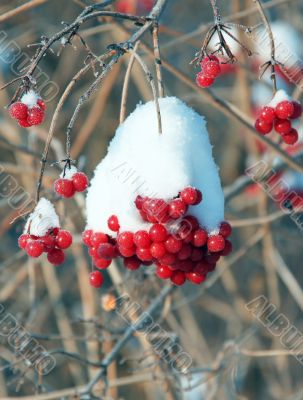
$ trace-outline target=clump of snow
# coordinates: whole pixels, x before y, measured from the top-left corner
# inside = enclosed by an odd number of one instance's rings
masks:
[[[286,100],[288,101],[292,101],[289,95],[283,90],[278,90],[272,99],[268,104],[268,106],[274,108],[281,102]]]
[[[77,173],[77,168],[75,166],[71,166],[70,168],[67,167],[64,174],[64,169],[60,175],[61,178],[69,179],[73,179],[72,178],[75,173]]]
[[[28,233],[39,237],[44,236],[51,229],[60,227],[59,220],[58,216],[52,203],[48,200],[44,198],[41,198],[36,206],[34,210],[30,215],[27,221],[24,229],[24,233]]]
[[[40,97],[34,90],[30,90],[22,96],[21,101],[21,102],[25,104],[30,108],[31,108],[37,105],[37,101],[41,98]]]
[[[210,232],[215,231],[224,217],[224,198],[217,167],[212,156],[212,151],[204,118],[177,98],[170,97],[159,100],[163,126],[162,136],[158,132],[156,112],[154,101],[139,105],[136,109],[117,130],[114,138],[111,142],[106,156],[97,167],[87,194],[87,228],[111,234],[107,226],[107,219],[113,214],[118,216],[121,228],[133,231],[141,229],[147,229],[147,223],[142,220],[134,204],[137,195],[161,198],[168,200],[178,195],[179,191],[188,186],[192,186],[201,190],[203,194],[203,201],[197,206],[190,207],[188,213],[197,217],[202,225]]]

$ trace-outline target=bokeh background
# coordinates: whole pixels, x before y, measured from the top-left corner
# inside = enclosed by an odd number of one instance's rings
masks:
[[[110,387],[104,395],[102,380],[96,387],[96,398],[121,399],[283,399],[296,400],[303,399],[302,373],[303,367],[268,329],[249,313],[245,305],[262,294],[299,330],[303,330],[302,232],[287,213],[283,213],[279,207],[264,190],[248,181],[237,190],[238,179],[245,176],[245,169],[259,160],[274,161],[278,155],[257,140],[248,126],[218,109],[216,102],[206,95],[207,91],[194,89],[163,68],[163,78],[166,94],[179,97],[206,118],[215,157],[228,198],[226,204],[226,217],[233,225],[233,253],[219,263],[216,271],[200,286],[187,285],[172,292],[153,316],[170,333],[194,361],[189,374],[183,376],[174,373],[154,353],[152,347],[137,334],[122,348],[108,372]],[[1,117],[0,130],[1,184],[0,205],[0,304],[56,358],[56,368],[43,378],[7,342],[5,335],[0,336],[0,398],[55,399],[77,398],[77,389],[91,380],[99,369],[97,365],[110,351],[128,326],[114,310],[108,310],[108,299],[128,292],[145,310],[165,286],[151,273],[145,271],[127,272],[119,265],[105,273],[106,283],[99,291],[89,287],[88,277],[91,267],[87,251],[81,244],[81,234],[85,225],[85,196],[80,194],[68,201],[55,199],[52,186],[59,173],[59,167],[48,164],[43,181],[43,194],[54,201],[63,226],[73,232],[75,243],[67,253],[67,261],[56,269],[44,259],[31,260],[18,248],[17,239],[23,230],[24,218],[16,218],[23,200],[16,195],[12,203],[9,191],[15,185],[31,196],[35,195],[41,156],[52,117],[59,98],[76,73],[83,67],[88,52],[76,37],[70,45],[55,44],[40,63],[41,70],[58,88],[58,94],[49,96],[45,88],[40,90],[47,102],[46,120],[43,125],[25,130],[16,125],[5,107],[10,101],[19,83],[11,85],[0,92]],[[18,13],[6,14],[27,2],[12,0],[0,0],[0,34],[4,39],[0,44],[0,85],[16,78],[21,67],[13,58],[20,51],[31,57],[35,51],[41,36],[50,37],[62,28],[62,22],[71,23],[90,1],[49,0]],[[119,123],[121,92],[130,55],[124,55],[80,113],[72,134],[72,158],[77,159],[77,165],[91,177],[95,167],[104,155]],[[161,19],[160,30],[161,56],[194,82],[197,69],[189,63],[200,48],[208,26],[213,22],[212,8],[207,0],[170,0]],[[239,62],[217,80],[212,89],[216,96],[231,103],[244,117],[248,124],[252,124],[256,108],[272,96],[268,79],[258,80],[260,65],[270,56],[241,29],[236,35],[255,53],[249,58],[240,46],[232,45]],[[263,3],[273,26],[277,26],[277,40],[301,58],[303,0],[271,0]],[[95,55],[101,55],[109,44],[124,42],[128,36],[123,29],[134,30],[132,23],[113,23],[111,19],[96,19],[83,24],[79,32]],[[93,71],[89,71],[76,83],[59,116],[49,157],[50,161],[63,160],[66,128],[79,99],[94,79]],[[222,15],[237,24],[254,27],[261,22],[253,1],[249,0],[218,1]],[[139,101],[146,102],[152,98],[150,87],[140,67],[136,63],[132,69],[126,113],[131,112]],[[278,84],[299,100],[303,96],[299,86],[280,76]],[[286,167],[288,180],[299,195],[303,187],[301,174]],[[146,3],[128,0],[132,9],[146,15]],[[139,45],[138,51],[154,73],[153,58]],[[148,32],[141,41],[151,46],[151,36]],[[291,153],[294,158],[301,150],[300,143]],[[38,79],[38,88],[43,86],[45,76]]]

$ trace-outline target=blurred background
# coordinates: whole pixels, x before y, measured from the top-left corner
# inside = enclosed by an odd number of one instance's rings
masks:
[[[159,358],[145,338],[137,333],[123,346],[108,369],[109,388],[104,391],[104,380],[99,380],[94,397],[80,397],[77,392],[93,378],[100,369],[99,363],[121,338],[128,326],[109,301],[126,292],[145,310],[162,291],[164,283],[146,271],[128,272],[118,264],[105,272],[106,283],[99,291],[90,287],[87,279],[91,268],[87,250],[81,243],[81,233],[85,226],[85,195],[79,194],[69,201],[54,199],[53,183],[60,173],[58,166],[47,164],[43,182],[43,195],[55,201],[62,226],[74,233],[74,244],[68,252],[65,264],[56,269],[43,259],[29,259],[18,247],[17,240],[24,228],[24,217],[12,222],[20,213],[25,197],[34,198],[40,166],[40,160],[54,111],[62,94],[78,71],[88,62],[86,49],[77,36],[71,43],[56,42],[40,63],[37,79],[38,89],[48,105],[44,125],[27,129],[20,128],[10,117],[6,108],[18,86],[17,82],[0,91],[1,116],[0,131],[1,182],[0,213],[0,304],[56,359],[56,367],[43,377],[8,342],[4,333],[0,337],[0,398],[52,399],[87,398],[118,399],[283,399],[296,400],[303,399],[302,373],[303,366],[268,328],[269,323],[261,322],[248,311],[246,304],[261,295],[276,307],[276,315],[282,314],[300,333],[303,329],[302,230],[260,184],[253,184],[244,171],[260,160],[266,160],[269,170],[280,162],[277,154],[257,139],[250,128],[259,107],[271,99],[271,86],[267,75],[259,82],[260,65],[271,57],[267,46],[260,44],[254,35],[245,33],[245,29],[232,27],[235,36],[254,52],[250,58],[234,40],[230,44],[239,62],[225,69],[211,89],[215,96],[232,104],[247,123],[243,123],[218,107],[218,103],[206,90],[196,89],[163,67],[163,78],[166,95],[179,97],[206,118],[215,157],[226,194],[226,218],[234,227],[232,236],[233,250],[230,256],[220,261],[215,272],[200,286],[186,285],[171,292],[152,315],[165,331],[171,334],[193,361],[188,374],[177,374]],[[91,1],[61,0],[30,1],[31,6],[15,12],[26,1],[0,0],[0,86],[15,79],[29,63],[42,36],[50,37],[63,28],[62,23],[71,23]],[[96,166],[103,157],[119,123],[122,86],[130,57],[127,53],[117,63],[97,91],[83,107],[77,119],[71,140],[71,156],[90,178]],[[207,0],[169,0],[160,21],[160,47],[163,60],[179,70],[191,82],[195,81],[196,67],[190,64],[214,18],[211,7]],[[302,0],[272,0],[263,2],[272,25],[282,63],[289,53],[298,61],[302,55]],[[135,28],[133,23],[101,18],[90,20],[81,26],[79,33],[96,56],[103,54],[109,44],[124,42]],[[65,157],[65,131],[80,97],[95,79],[94,72],[90,70],[76,82],[57,119],[49,156],[50,163]],[[222,15],[230,22],[246,27],[254,27],[253,33],[263,28],[253,0],[217,1]],[[128,115],[140,101],[145,102],[152,99],[150,87],[140,67],[135,63],[131,71],[127,108]],[[115,1],[111,7],[123,12],[146,15],[153,1]],[[303,175],[284,164],[279,174],[299,196],[303,191]],[[279,73],[278,85],[295,99],[302,100],[301,84],[292,84],[284,73]],[[300,163],[301,142],[293,148],[278,146]],[[140,44],[137,51],[155,74],[153,59]],[[152,47],[151,33],[147,32],[140,41]]]

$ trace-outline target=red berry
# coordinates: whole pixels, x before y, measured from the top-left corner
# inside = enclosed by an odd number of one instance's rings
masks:
[[[268,123],[260,119],[257,119],[255,123],[255,129],[260,133],[263,135],[270,133],[273,127],[273,123]]]
[[[167,265],[171,265],[175,263],[176,259],[176,255],[171,253],[166,253],[160,260],[159,258],[159,262],[162,264]]]
[[[228,256],[232,251],[232,244],[229,240],[225,240],[225,246],[221,253],[219,253],[223,256]]]
[[[157,266],[156,271],[156,275],[161,279],[167,279],[171,277],[173,272],[167,265],[166,265],[161,264]]]
[[[286,119],[291,117],[294,112],[294,106],[292,102],[290,101],[285,100],[277,104],[275,111],[276,116],[281,119]]]
[[[220,258],[221,254],[220,252],[215,252],[217,253],[206,254],[205,257],[205,261],[206,261],[210,264],[214,264],[218,262]]]
[[[100,271],[94,271],[90,273],[89,278],[90,285],[96,288],[98,288],[102,286],[104,279]]]
[[[200,204],[203,198],[202,193],[200,190],[196,189],[197,197],[196,202],[192,205],[196,205]]]
[[[44,111],[39,107],[34,106],[33,108],[29,109],[28,113],[27,120],[30,125],[38,125],[42,123],[44,119]]]
[[[132,248],[134,245],[134,235],[133,233],[129,231],[125,231],[125,232],[120,233],[117,238],[117,242],[119,246],[127,248]]]
[[[70,232],[66,230],[60,230],[56,238],[56,246],[62,249],[67,249],[72,243],[72,236]]]
[[[27,119],[21,119],[23,120],[18,120],[19,127],[20,126],[26,128],[31,127],[29,126],[33,126],[29,123],[28,123]]]
[[[184,203],[188,205],[195,205],[198,198],[197,190],[195,188],[191,187],[188,187],[181,191],[181,192],[180,196]]]
[[[214,62],[219,63],[219,59],[214,55],[209,55],[205,57],[204,57],[201,62],[200,64],[202,68],[208,63],[211,61],[216,61]]]
[[[140,210],[141,210],[144,202],[145,198],[141,197],[143,196],[138,195],[135,200],[135,204],[137,209]]]
[[[273,122],[275,118],[275,111],[272,107],[266,106],[264,106],[261,110],[259,117],[260,120],[270,124],[273,123]]]
[[[152,225],[149,231],[149,233],[150,237],[153,242],[160,242],[165,241],[165,240],[167,236],[167,231],[164,225],[160,224],[155,224],[153,225]]]
[[[152,261],[153,257],[150,251],[150,249],[146,248],[137,248],[136,250],[136,254],[138,258],[142,261]]]
[[[206,278],[206,276],[204,275],[198,274],[197,272],[191,271],[186,273],[186,278],[193,283],[198,284],[198,285],[202,283]]]
[[[72,181],[68,179],[62,178],[60,178],[55,181],[54,186],[55,192],[60,196],[65,198],[69,198],[73,196],[75,192],[75,189]]]
[[[219,234],[217,235],[213,235],[208,238],[207,245],[209,251],[212,252],[219,252],[223,250],[225,246],[225,241],[224,237]]]
[[[64,252],[60,249],[54,249],[47,253],[47,258],[50,263],[54,265],[58,265],[64,262],[65,258]]]
[[[143,248],[147,248],[150,246],[151,242],[151,240],[148,232],[143,230],[139,230],[141,231],[137,231],[134,235],[134,242],[137,247]]]
[[[199,223],[196,217],[189,215],[188,215],[182,219],[181,227],[183,224],[190,227],[191,229],[191,231],[193,231],[199,228]]]
[[[210,62],[206,62],[203,66],[203,71],[206,76],[213,79],[217,78],[221,71],[221,68],[219,63],[215,61],[208,61]]]
[[[194,246],[197,247],[201,247],[205,245],[207,241],[208,235],[206,231],[200,228],[193,232],[193,236],[191,241]]]
[[[200,275],[207,275],[207,274],[210,270],[210,265],[206,260],[202,260],[195,266],[193,271]]]
[[[40,99],[37,100],[37,104],[43,112],[44,111],[46,110],[46,106],[44,100],[40,98]]]
[[[178,269],[185,272],[191,272],[194,266],[196,264],[189,259],[185,260],[182,260],[177,263]]]
[[[139,210],[140,215],[142,219],[142,220],[147,222],[148,221],[147,216],[147,215],[143,210]]]
[[[150,247],[150,251],[152,256],[157,259],[161,259],[166,253],[166,248],[164,244],[165,243],[159,242],[161,243],[153,243]]]
[[[274,123],[274,128],[277,133],[282,134],[286,134],[286,133],[290,132],[291,128],[291,124],[289,120],[285,119],[276,119]]]
[[[192,247],[188,244],[183,244],[181,250],[178,252],[177,256],[179,260],[185,260],[191,257],[192,251]]]
[[[148,216],[155,219],[155,222],[166,222],[168,219],[168,206],[166,202],[162,199],[149,199],[144,201],[142,208],[143,211],[147,213]]]
[[[39,257],[43,252],[44,251],[44,247],[42,242],[33,240],[28,240],[26,245],[25,250],[28,255],[29,256],[35,258]]]
[[[139,269],[141,265],[141,261],[136,257],[129,257],[131,258],[124,259],[124,265],[127,269],[131,270],[135,270]]]
[[[120,228],[119,222],[117,217],[116,215],[112,215],[108,220],[108,226],[110,230],[114,232],[118,232]]]
[[[203,71],[200,71],[196,76],[196,84],[200,87],[204,88],[209,87],[214,83],[214,79],[209,77],[205,75]]]
[[[182,246],[182,241],[170,235],[171,236],[168,236],[165,242],[165,246],[167,251],[174,254],[179,252],[181,250]]]
[[[27,105],[21,102],[16,102],[12,104],[11,105],[9,108],[9,112],[12,118],[19,120],[26,120],[28,115],[28,109]]]
[[[122,256],[127,258],[130,257],[134,256],[136,253],[136,247],[134,246],[130,247],[126,248],[128,247],[119,246],[119,252]]]
[[[30,235],[28,234],[22,234],[18,239],[18,245],[21,249],[25,249],[28,241],[30,239]]]
[[[97,249],[97,254],[99,258],[103,258],[104,259],[109,260],[113,259],[116,255],[117,254],[116,251],[115,246],[109,243],[103,243],[99,245]]]
[[[105,234],[101,232],[95,232],[97,233],[92,233],[90,239],[90,243],[92,247],[98,248],[100,244],[107,243],[108,243],[108,236]]]
[[[76,172],[72,177],[72,181],[76,192],[81,192],[85,191],[89,184],[88,177],[82,172]]]
[[[99,269],[107,269],[110,265],[112,261],[112,259],[95,258],[92,260],[94,261],[94,265]]]
[[[99,248],[92,246],[94,247],[90,247],[88,251],[89,255],[94,258],[98,258],[97,249]]]
[[[173,199],[169,204],[169,216],[174,219],[177,219],[183,217],[186,212],[188,207],[182,199]]]
[[[91,230],[85,230],[82,234],[82,240],[85,245],[89,247],[91,246],[91,244],[90,240],[93,233],[93,231]]]
[[[292,103],[294,107],[294,111],[292,115],[290,117],[291,119],[295,119],[299,118],[302,114],[302,107],[300,103],[296,101],[293,101]]]
[[[202,249],[198,248],[194,248],[193,250],[192,248],[192,252],[190,258],[192,261],[197,262],[202,260],[204,253]]]
[[[48,252],[54,248],[56,244],[56,236],[55,236],[48,234],[42,237],[41,238],[41,242],[43,243],[44,247],[44,251],[47,252]]]
[[[232,228],[230,224],[228,222],[224,221],[220,224],[220,232],[219,230],[220,235],[221,235],[225,238],[230,236],[232,232]]]
[[[185,273],[183,271],[175,270],[177,271],[173,271],[171,276],[170,278],[172,282],[176,285],[180,286],[183,285],[186,279]]]
[[[295,144],[298,140],[298,133],[296,129],[292,128],[288,133],[282,135],[282,139],[284,143],[291,145]]]

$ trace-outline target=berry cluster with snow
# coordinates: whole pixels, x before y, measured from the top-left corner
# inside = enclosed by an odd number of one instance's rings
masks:
[[[36,258],[40,257],[43,253],[47,253],[47,258],[50,263],[54,265],[58,265],[64,262],[65,255],[63,250],[69,248],[72,243],[72,236],[69,231],[60,229],[59,223],[59,219],[52,204],[46,198],[41,198],[33,212],[30,215],[25,226],[23,234],[19,237],[18,242],[19,247],[25,251],[30,257]]]
[[[81,172],[78,172],[77,168],[73,166],[68,167],[61,173],[60,178],[57,179],[54,184],[54,189],[57,194],[61,197],[66,198],[70,198],[77,192],[82,192],[86,190],[89,184],[89,180],[85,173]]]
[[[231,233],[231,227],[224,219],[224,198],[216,165],[214,161],[204,118],[176,98],[159,99],[163,128],[163,134],[158,133],[157,117],[154,102],[138,106],[135,110],[118,129],[110,145],[106,156],[97,167],[87,194],[87,226],[83,236],[83,243],[89,247],[89,253],[97,269],[107,269],[115,257],[123,257],[125,268],[132,270],[155,263],[157,277],[170,280],[179,286],[187,280],[198,284],[205,280],[207,273],[213,271],[219,258],[228,254],[231,250],[231,243],[226,239]],[[97,288],[102,284],[101,272],[97,270],[91,274],[91,284]]]
[[[216,56],[212,55],[211,55],[204,57],[200,64],[201,66],[201,71],[197,74],[196,78],[196,82],[198,86],[204,88],[212,86],[214,83],[216,78],[220,75],[221,69],[219,60]]]
[[[10,105],[9,110],[10,114],[12,118],[18,120],[19,125],[26,128],[35,125],[40,125],[43,121],[46,107],[44,101],[34,90],[30,90],[23,95],[19,101],[14,103]]]
[[[284,143],[291,145],[295,144],[298,140],[298,132],[292,125],[292,120],[298,119],[302,114],[302,107],[300,103],[291,99],[283,90],[279,90],[269,104],[261,108],[259,115],[255,123],[255,128],[260,134],[265,135],[269,133],[274,129],[281,137]]]

